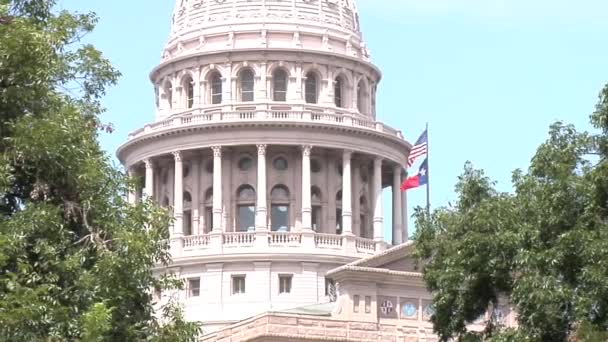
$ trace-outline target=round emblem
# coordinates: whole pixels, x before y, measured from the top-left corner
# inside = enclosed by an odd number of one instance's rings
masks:
[[[393,304],[391,301],[387,300],[385,300],[381,305],[381,310],[384,315],[388,315],[393,312]]]
[[[416,315],[417,313],[417,309],[416,305],[410,302],[407,302],[403,307],[402,312],[403,310],[403,315],[407,317],[412,317]]]

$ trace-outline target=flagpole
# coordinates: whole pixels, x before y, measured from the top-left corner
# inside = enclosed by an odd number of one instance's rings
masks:
[[[429,161],[430,153],[430,143],[428,127],[428,122],[426,123],[427,143],[427,174],[426,195],[426,200],[427,212],[430,217],[430,171],[429,173],[430,167]]]

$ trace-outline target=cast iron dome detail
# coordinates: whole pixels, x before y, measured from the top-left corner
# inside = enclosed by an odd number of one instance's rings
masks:
[[[148,197],[171,210],[175,219],[170,230],[172,262],[170,271],[185,279],[186,289],[172,294],[186,304],[186,318],[203,322],[205,331],[211,332],[227,324],[268,310],[322,303],[333,298],[326,290],[325,273],[331,269],[383,251],[390,243],[401,244],[406,235],[404,200],[399,188],[410,145],[399,131],[379,121],[376,116],[376,89],[381,77],[380,72],[371,62],[360,31],[356,4],[349,0],[177,0],[170,37],[161,62],[149,75],[155,89],[157,113],[154,121],[133,132],[118,151],[118,156],[131,175],[143,177],[142,188],[128,195],[131,202]],[[384,236],[384,217],[381,197],[383,188],[392,188],[392,217],[391,236]],[[168,270],[159,268],[159,274]]]

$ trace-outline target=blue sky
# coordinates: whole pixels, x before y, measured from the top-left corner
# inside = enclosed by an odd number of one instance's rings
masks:
[[[373,62],[384,71],[378,97],[378,117],[391,126],[401,129],[410,141],[414,141],[429,122],[431,201],[434,208],[455,200],[454,185],[467,159],[496,179],[500,190],[510,191],[511,172],[516,168],[526,168],[537,146],[546,138],[548,126],[556,120],[576,124],[579,129],[589,129],[588,116],[593,111],[599,91],[608,80],[608,22],[604,16],[608,11],[608,0],[358,0],[363,32],[372,53]],[[101,17],[98,28],[85,39],[99,47],[123,74],[118,86],[111,88],[103,101],[108,110],[103,119],[116,125],[115,133],[101,136],[101,144],[112,156],[129,132],[152,120],[154,111],[153,90],[148,78],[149,71],[159,63],[160,53],[167,38],[174,0],[106,0],[102,1],[60,0],[59,7],[80,11],[93,10]],[[416,189],[409,192],[410,213],[413,207],[425,203],[425,189]],[[390,222],[390,196],[386,196],[385,216]]]

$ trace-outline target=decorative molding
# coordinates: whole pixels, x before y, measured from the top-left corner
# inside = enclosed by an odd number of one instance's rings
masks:
[[[261,156],[265,156],[266,154],[267,145],[265,144],[258,144],[257,147],[258,155]]]
[[[212,146],[213,154],[215,158],[221,158],[222,156],[222,146]]]
[[[172,152],[172,153],[176,162],[182,162],[182,156],[181,151],[176,151]]]

